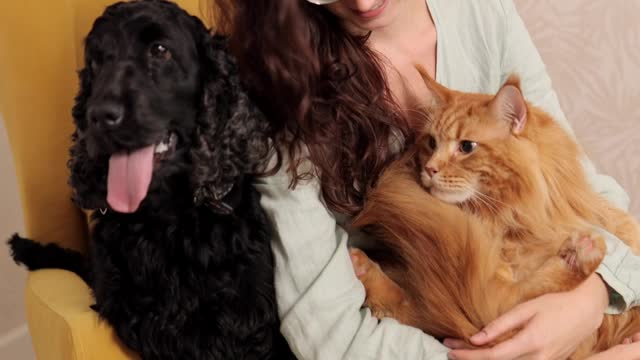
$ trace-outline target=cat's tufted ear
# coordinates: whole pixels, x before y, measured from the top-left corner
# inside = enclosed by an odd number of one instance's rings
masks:
[[[436,82],[427,72],[421,65],[416,64],[415,67],[421,76],[426,86],[429,90],[432,96],[432,102],[431,106],[440,107],[444,106],[450,102],[453,94],[453,91]]]
[[[526,124],[528,111],[526,102],[524,98],[521,90],[519,77],[515,75],[511,75],[490,103],[490,110],[495,117],[510,124],[511,132],[517,135],[523,132]]]

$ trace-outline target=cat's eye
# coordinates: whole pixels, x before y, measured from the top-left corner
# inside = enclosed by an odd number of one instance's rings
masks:
[[[163,60],[167,60],[171,59],[172,54],[171,53],[166,46],[163,45],[158,43],[152,44],[149,50],[149,54],[154,58]]]
[[[464,140],[462,142],[461,140],[459,147],[459,151],[463,153],[464,154],[469,154],[475,150],[477,146],[477,143],[472,141]]]
[[[437,146],[437,142],[435,138],[434,137],[430,135],[427,141],[427,143],[428,147],[432,150],[436,150]]]

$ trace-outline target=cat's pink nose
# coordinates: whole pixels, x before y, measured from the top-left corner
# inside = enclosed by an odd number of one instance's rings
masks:
[[[431,166],[427,166],[426,169],[427,174],[431,177],[435,176],[438,172],[438,171],[435,167]]]

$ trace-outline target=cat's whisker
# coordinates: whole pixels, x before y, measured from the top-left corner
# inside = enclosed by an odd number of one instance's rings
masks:
[[[483,199],[483,200],[491,209],[494,214],[498,214],[500,212],[500,208],[491,198],[487,198],[484,194],[480,193],[478,193],[479,197],[477,198]]]
[[[479,205],[482,207],[486,208],[493,214],[498,214],[498,208],[493,204],[480,196],[477,196],[472,198],[474,200],[480,203]]]
[[[471,190],[473,195],[472,199],[480,202],[488,208],[491,212],[495,214],[499,213],[499,208],[495,202],[502,203],[499,201],[489,196],[469,185],[467,185],[466,190]],[[505,205],[504,203],[501,204]]]
[[[474,197],[470,199],[470,203],[472,204],[474,208],[479,209],[486,209],[488,210],[490,214],[497,214],[497,210],[494,205],[493,205],[480,197]]]
[[[466,189],[471,190],[474,194],[479,196],[494,203],[496,203],[504,206],[508,206],[507,204],[483,192],[469,185],[468,185]]]
[[[484,197],[491,200],[492,201],[501,205],[506,206],[504,207],[508,206],[507,204],[491,196],[479,191],[476,191]]]

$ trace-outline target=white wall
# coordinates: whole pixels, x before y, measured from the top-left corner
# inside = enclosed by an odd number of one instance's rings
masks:
[[[19,201],[13,163],[9,147],[7,135],[2,118],[0,113],[0,359],[23,360],[35,359],[28,334],[24,314],[23,292],[26,272],[13,263],[9,256],[6,241],[11,234],[24,229],[22,213]]]

